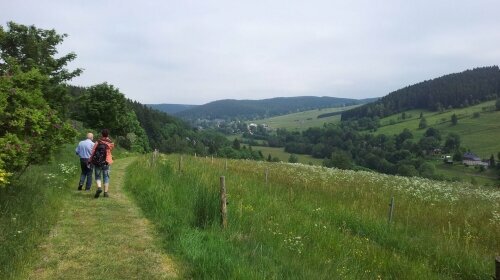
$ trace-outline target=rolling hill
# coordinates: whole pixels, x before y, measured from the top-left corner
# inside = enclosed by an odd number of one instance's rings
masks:
[[[381,98],[375,102],[350,110],[342,114],[342,120],[351,120],[365,117],[372,118],[377,117],[381,118],[408,110],[415,109],[424,109],[434,111],[440,111],[447,108],[462,108],[482,102],[495,99],[500,93],[500,70],[497,66],[477,68],[459,73],[450,74],[430,80],[421,82],[395,91]]]
[[[180,117],[187,120],[206,119],[230,119],[234,118],[245,119],[253,119],[262,118],[286,114],[314,109],[336,107],[361,104],[373,101],[375,99],[367,99],[361,100],[345,98],[304,96],[298,97],[280,97],[268,99],[256,100],[236,100],[232,99],[220,100],[212,102],[183,111],[177,113],[176,116]]]
[[[176,104],[146,104],[146,106],[148,106],[157,110],[170,114],[175,114],[185,110],[187,110],[199,106],[197,105],[196,105]]]
[[[257,124],[267,124],[272,129],[283,128],[292,131],[302,131],[312,127],[320,127],[327,123],[336,123],[340,122],[340,117],[343,111],[351,109],[360,105],[352,105],[352,106],[317,109],[305,111],[283,115],[252,121]]]

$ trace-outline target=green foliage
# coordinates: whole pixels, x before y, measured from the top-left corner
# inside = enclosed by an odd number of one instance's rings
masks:
[[[425,117],[422,117],[420,120],[419,125],[419,129],[422,129],[427,128],[427,122]]]
[[[0,159],[6,171],[20,171],[30,164],[43,162],[49,159],[54,152],[63,144],[73,139],[76,132],[69,123],[61,120],[58,115],[43,98],[43,89],[49,79],[35,68],[23,73],[20,68],[15,65],[7,65],[9,74],[0,76],[0,96],[2,96],[0,116]]]
[[[339,107],[341,106],[358,104],[364,102],[359,100],[353,99],[329,97],[280,97],[271,99],[255,100],[234,100],[230,99],[224,100],[220,100],[212,102],[186,110],[180,112],[175,115],[186,119],[190,120],[203,119],[241,119],[239,120],[262,118],[321,108]]]
[[[168,251],[184,262],[185,278],[194,279],[328,279],[332,278],[361,279],[485,279],[493,272],[492,259],[496,251],[498,219],[493,214],[499,211],[496,199],[499,191],[460,183],[449,184],[424,179],[382,175],[372,172],[358,172],[301,165],[283,164],[230,160],[226,171],[223,159],[212,162],[203,158],[183,157],[186,168],[183,172],[176,172],[178,156],[169,156],[161,159],[156,166],[147,165],[147,158],[142,159],[127,169],[126,187],[137,201],[147,217],[154,223]],[[228,198],[228,226],[224,231],[220,228],[215,206],[218,202],[219,175],[225,175]],[[387,225],[387,204],[391,196],[395,197],[396,204],[393,224]],[[264,170],[269,170],[268,183],[265,183]]]
[[[327,167],[335,167],[341,169],[352,169],[353,165],[351,157],[347,152],[341,151],[336,151],[334,152],[333,152],[330,159],[325,159],[323,165]]]
[[[77,160],[74,154],[74,145],[65,145],[57,154],[57,162],[29,166],[23,174],[4,188],[0,188],[0,279],[27,279],[29,274],[34,267],[34,263],[39,254],[40,245],[47,237],[52,227],[57,221],[69,194],[68,187],[74,189],[76,185],[72,185],[78,173]],[[70,187],[68,182],[72,182]]]
[[[433,164],[429,162],[425,162],[419,167],[418,171],[420,175],[420,176],[428,178],[433,178],[433,177],[435,174],[435,169],[436,171],[434,164]]]
[[[74,114],[75,118],[83,122],[85,126],[99,131],[105,128],[109,129],[112,135],[116,136],[117,141],[119,145],[127,149],[137,152],[142,152],[150,150],[149,144],[146,133],[140,124],[134,111],[130,108],[124,95],[117,89],[113,86],[106,83],[93,86],[84,91],[78,98],[81,110],[78,114]]]
[[[235,138],[232,145],[233,149],[238,150],[240,150],[241,146],[240,141],[236,138]]]
[[[298,161],[298,157],[296,155],[292,154],[291,153],[288,159],[288,162],[291,163],[297,163]]]
[[[458,118],[456,114],[453,114],[451,117],[451,121],[452,125],[456,125],[458,122]]]
[[[439,112],[443,108],[460,108],[496,98],[496,94],[499,90],[498,86],[500,81],[500,71],[497,65],[490,67],[484,67],[453,74],[446,75],[435,79],[426,81],[397,90],[372,103],[367,104],[350,110],[342,114],[342,120],[353,120],[363,118],[383,117],[413,109],[426,109]]]
[[[459,149],[461,144],[460,137],[461,136],[455,133],[449,133],[445,141],[444,148],[445,152],[451,152],[455,151]]]
[[[82,69],[76,69],[72,71],[66,69],[67,64],[76,58],[76,54],[71,53],[56,57],[58,54],[57,46],[61,44],[67,35],[65,34],[58,34],[54,29],[50,30],[40,29],[34,26],[28,26],[8,21],[6,30],[0,26],[0,60],[10,63],[0,63],[0,75],[8,74],[9,68],[8,64],[14,63],[20,66],[20,71],[25,72],[36,69],[44,76],[48,77],[48,81],[44,85],[42,92],[44,98],[52,108],[59,114],[64,115],[67,105],[69,101],[66,87],[62,84],[81,74]]]

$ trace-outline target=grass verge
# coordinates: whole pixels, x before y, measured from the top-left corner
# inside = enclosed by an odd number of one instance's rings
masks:
[[[451,184],[418,178],[409,178],[365,172],[344,171],[311,166],[232,160],[228,162],[229,169],[225,171],[225,160],[217,159],[213,162],[200,158],[184,157],[182,172],[178,170],[178,156],[167,156],[153,164],[147,156],[128,167],[125,187],[131,192],[146,215],[156,226],[166,250],[182,259],[188,264],[186,277],[201,279],[396,279],[485,279],[494,274],[493,260],[500,247],[500,192],[464,184]],[[228,193],[229,227],[225,230],[220,229],[218,214],[218,178],[225,174]],[[394,221],[390,226],[387,221],[388,203],[391,196],[396,202]],[[269,183],[264,182],[264,169],[269,169]]]

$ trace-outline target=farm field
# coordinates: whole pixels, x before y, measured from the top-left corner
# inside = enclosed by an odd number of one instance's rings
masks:
[[[479,171],[473,167],[468,167],[461,164],[448,165],[441,162],[435,164],[436,167],[436,171],[440,174],[444,175],[448,178],[455,178],[465,182],[471,182],[475,184],[487,185],[494,186],[500,186],[500,183],[498,179],[497,171],[493,169],[488,169],[482,172]]]
[[[461,138],[462,146],[467,148],[482,158],[489,158],[491,154],[496,155],[500,150],[500,111],[483,112],[482,108],[495,106],[495,101],[488,101],[477,105],[461,109],[454,109],[440,113],[418,110],[407,111],[405,115],[412,115],[403,121],[397,119],[401,114],[391,116],[381,119],[381,127],[374,133],[391,135],[400,133],[406,128],[410,129],[416,138],[420,138],[424,133],[426,129],[418,129],[420,112],[422,112],[427,121],[428,127],[433,127],[441,131],[444,137],[451,132],[459,134]],[[452,127],[450,119],[453,114],[458,116],[458,124]],[[474,112],[479,112],[480,116],[476,118],[473,117]],[[391,120],[397,124],[390,125]]]
[[[318,119],[317,116],[323,114],[344,111],[361,105],[353,105],[355,106],[337,107],[333,108],[319,109],[300,112],[279,116],[263,119],[251,121],[254,123],[259,124],[266,124],[272,129],[284,128],[291,131],[302,131],[307,129],[311,127],[321,127],[325,123],[336,123],[340,122],[340,114],[338,115]]]
[[[290,153],[285,152],[283,147],[274,147],[256,146],[251,147],[255,150],[260,150],[263,154],[265,159],[267,159],[268,155],[271,154],[271,157],[278,157],[281,161],[286,162],[287,162],[290,156]],[[303,164],[322,165],[323,161],[322,159],[318,159],[313,157],[309,155],[295,154],[298,158],[298,162]]]
[[[210,160],[185,156],[180,171],[178,166],[179,155],[160,156],[154,163],[150,156],[144,156],[127,168],[126,187],[155,226],[166,250],[186,263],[187,276],[192,278],[215,279],[358,279],[489,279],[494,273],[494,256],[500,254],[500,191],[494,188],[475,187],[469,184],[440,182],[423,179],[392,176],[360,171],[347,171],[299,164],[271,163],[229,159],[226,171],[224,159]],[[219,176],[225,176],[228,201],[228,226],[224,231],[219,224]],[[388,223],[388,203],[392,196],[395,202],[392,222]],[[264,173],[267,168],[269,176],[266,184]]]

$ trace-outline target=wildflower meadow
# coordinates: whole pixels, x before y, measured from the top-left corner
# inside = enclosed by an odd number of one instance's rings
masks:
[[[155,225],[164,242],[165,249],[187,263],[187,277],[211,279],[258,279],[269,278],[276,279],[457,279],[485,279],[494,275],[494,256],[500,254],[500,191],[494,188],[387,175],[362,171],[351,171],[296,164],[203,158],[171,155],[154,160],[149,156],[144,156],[129,167],[125,186]],[[219,176],[225,176],[228,205],[228,228],[222,229],[220,225]],[[388,219],[389,203],[392,197],[394,201],[392,221]]]

